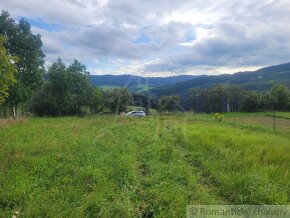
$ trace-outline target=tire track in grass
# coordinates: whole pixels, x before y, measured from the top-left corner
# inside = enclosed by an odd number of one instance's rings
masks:
[[[140,181],[140,185],[137,190],[138,205],[137,206],[137,217],[148,218],[161,216],[156,208],[160,206],[158,203],[158,195],[155,194],[161,189],[153,187],[157,184],[165,181],[160,180],[156,181],[156,174],[161,173],[155,169],[156,166],[164,164],[163,161],[158,159],[157,150],[165,147],[164,140],[161,139],[164,137],[164,130],[165,126],[163,118],[158,117],[151,120],[143,126],[140,130],[140,135],[143,135],[142,139],[137,144],[137,150],[136,155],[138,162],[137,168],[139,173]]]
[[[141,137],[136,144],[136,149],[137,169],[139,177],[139,186],[136,191],[136,194],[138,202],[136,206],[137,216],[137,217],[148,218],[154,217],[154,214],[152,208],[152,198],[149,194],[148,192],[148,188],[150,184],[149,178],[150,170],[148,163],[147,164],[151,152],[150,147],[154,141],[154,140],[151,136],[150,138],[151,133],[150,129],[150,125],[152,125],[152,121],[150,120],[144,123],[146,126],[141,125],[142,127],[140,130],[140,134],[139,133],[136,128],[136,134],[140,135],[140,138]],[[149,132],[149,135],[145,135],[148,134]],[[149,130],[148,128],[149,125]]]
[[[145,173],[145,178],[149,178],[149,185],[145,188],[146,202],[149,207],[152,216],[163,217],[184,217],[186,212],[186,205],[191,204],[212,204],[223,201],[211,192],[209,192],[209,188],[205,188],[205,186],[201,185],[199,181],[199,177],[194,173],[191,173],[195,170],[188,162],[181,151],[179,146],[176,146],[176,140],[172,132],[172,126],[180,125],[180,122],[176,122],[176,120],[165,119],[159,119],[160,124],[158,128],[158,132],[152,148],[150,148],[151,144],[147,143],[147,151],[142,147],[144,150],[146,169],[150,169]],[[151,153],[147,152],[151,149]]]
[[[199,203],[212,204],[216,202],[224,202],[219,199],[210,191],[210,185],[202,184],[200,181],[201,176],[197,173],[191,172],[199,172],[190,163],[189,158],[185,157],[186,151],[182,152],[181,145],[176,145],[176,136],[173,134],[171,121],[156,118],[158,119],[138,124],[134,130],[136,136],[132,137],[136,144],[135,152],[136,165],[136,169],[139,181],[136,190],[135,199],[136,205],[135,209],[137,217],[178,217],[185,216],[185,209],[187,204]]]
[[[147,189],[150,184],[148,180],[149,168],[149,167],[146,162],[147,156],[143,148],[139,153],[139,163],[138,168],[140,179],[140,185],[137,190],[137,194],[139,202],[138,207],[137,205],[138,216],[144,218],[149,218],[154,217],[153,211],[152,208],[151,196],[148,194]],[[139,148],[141,147],[140,145]]]
[[[188,146],[184,138],[181,127],[177,127],[169,129],[171,133],[174,137],[174,142],[182,157],[187,163],[193,173],[197,176],[197,180],[202,187],[215,199],[215,202],[225,203],[229,203],[226,199],[221,196],[218,195],[216,190],[219,188],[219,183],[218,179],[213,176],[210,172],[203,164],[200,160],[194,157],[193,158],[192,151],[188,150]]]

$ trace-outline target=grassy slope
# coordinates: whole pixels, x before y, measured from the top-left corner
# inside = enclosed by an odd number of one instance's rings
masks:
[[[89,118],[30,119],[24,123],[14,125],[0,130],[0,217],[10,216],[17,210],[22,216],[77,217],[99,215],[103,217],[121,216],[125,217],[140,216],[184,216],[186,204],[289,204],[289,191],[290,137],[282,133],[261,129],[236,128],[230,125],[217,123],[201,116],[167,116],[139,118],[102,116]]]
[[[156,87],[156,86],[144,84],[137,84],[139,85],[131,86],[129,88],[130,91],[135,93],[139,93],[143,92],[148,91]]]

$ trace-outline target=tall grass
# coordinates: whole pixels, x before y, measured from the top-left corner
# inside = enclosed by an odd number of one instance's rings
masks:
[[[179,217],[185,216],[185,208],[187,204],[289,204],[289,187],[290,137],[282,133],[243,128],[239,128],[210,120],[207,115],[173,115],[138,118],[111,116],[103,116],[83,118],[35,118],[0,129],[0,217],[11,217],[16,211],[20,212],[19,217],[134,217]]]

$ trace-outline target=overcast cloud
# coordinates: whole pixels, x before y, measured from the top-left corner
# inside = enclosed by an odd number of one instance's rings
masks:
[[[33,32],[41,34],[43,43],[43,49],[46,55],[46,62],[47,66],[60,56],[67,64],[76,58],[86,64],[91,74],[134,74],[146,76],[159,76],[185,74],[208,74],[231,73],[242,70],[250,70],[269,65],[290,62],[290,0],[243,0],[239,1],[227,0],[216,1],[212,0],[168,0],[77,0],[24,0],[0,0],[0,8],[8,11],[14,19],[26,18],[31,24]]]

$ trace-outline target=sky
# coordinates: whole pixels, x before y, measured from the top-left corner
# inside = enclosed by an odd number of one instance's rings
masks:
[[[84,63],[91,74],[130,74],[146,76],[198,75],[205,74],[212,75],[224,73],[233,73],[239,71],[254,70],[264,66],[290,62],[290,0],[170,0],[44,0],[0,0],[0,9],[7,10],[16,21],[23,17],[30,23],[33,33],[41,35],[43,43],[43,50],[46,56],[46,63],[47,67],[60,56],[67,65],[76,59]]]

